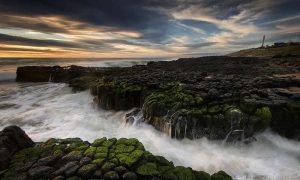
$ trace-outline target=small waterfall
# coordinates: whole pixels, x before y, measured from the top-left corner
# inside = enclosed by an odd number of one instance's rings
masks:
[[[51,72],[48,80],[48,82],[52,82],[53,78],[52,80],[52,74]]]
[[[242,118],[242,112],[241,112],[237,110],[232,110],[231,113],[232,113],[230,117],[230,123],[231,125],[230,130],[225,137],[226,138],[222,141],[222,145],[223,145],[227,142],[228,142],[229,137],[235,133],[243,132],[242,133],[243,135],[244,131],[245,130],[235,129],[240,127],[240,125]]]
[[[228,132],[225,138],[222,143],[223,146],[227,141],[229,137],[233,130],[233,122],[232,121],[234,120],[231,120],[230,123],[230,129],[229,134]]]
[[[185,121],[185,126],[184,139],[186,137],[187,125],[187,119],[185,119],[186,123]]]
[[[167,121],[167,119],[165,119],[163,125],[163,132],[166,133],[170,138],[171,136],[171,131],[172,133],[171,129],[172,131],[171,127],[172,128],[171,124],[171,120]]]
[[[126,126],[127,125],[133,126],[137,126],[140,123],[144,121],[143,114],[141,110],[139,109],[134,109],[134,110],[124,116],[123,120],[123,124]]]
[[[133,115],[134,120],[132,125],[135,126],[144,120],[143,117],[143,115],[141,111],[139,111],[137,115]]]

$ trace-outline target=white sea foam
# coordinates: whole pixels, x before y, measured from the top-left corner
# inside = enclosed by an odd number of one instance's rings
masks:
[[[270,132],[265,132],[257,136],[257,141],[247,145],[222,145],[222,142],[214,141],[210,141],[204,138],[192,141],[187,139],[180,141],[172,139],[156,130],[150,126],[145,124],[138,124],[135,126],[125,126],[122,120],[125,112],[118,112],[106,111],[95,108],[93,108],[92,97],[89,92],[72,93],[71,89],[64,84],[39,83],[41,84],[23,83],[19,84],[15,83],[2,83],[0,86],[0,128],[10,125],[20,125],[34,141],[42,141],[52,137],[60,138],[73,137],[79,137],[85,140],[92,141],[99,137],[134,137],[138,139],[145,145],[146,149],[157,155],[162,155],[171,160],[177,165],[190,166],[198,170],[202,170],[212,173],[222,169],[237,179],[300,179],[300,142],[298,142],[286,139]]]

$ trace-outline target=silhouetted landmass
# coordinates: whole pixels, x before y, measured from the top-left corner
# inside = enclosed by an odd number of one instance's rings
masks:
[[[274,43],[274,45],[264,47],[241,50],[240,51],[229,54],[229,56],[238,57],[279,57],[296,56],[300,56],[300,43],[286,43],[283,42],[279,43]]]

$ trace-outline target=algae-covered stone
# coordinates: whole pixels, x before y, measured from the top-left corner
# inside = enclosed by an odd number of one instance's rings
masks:
[[[97,147],[96,152],[99,153],[108,153],[109,151],[108,147]]]
[[[255,113],[255,116],[257,116],[264,120],[269,121],[271,120],[272,116],[270,109],[267,107],[261,107],[263,108],[258,108]]]
[[[73,176],[66,179],[67,180],[81,180],[81,178],[77,176]]]
[[[80,162],[80,165],[85,165],[91,162],[93,160],[89,157],[84,157],[80,160],[79,164]]]
[[[173,166],[173,163],[169,161],[162,156],[155,156],[155,159],[158,164],[161,165]]]
[[[116,153],[110,152],[108,155],[108,159],[112,159],[116,157]]]
[[[56,156],[60,157],[64,155],[63,151],[59,149],[57,151],[56,149],[53,153],[54,156]]]
[[[66,155],[62,157],[62,160],[66,162],[73,161],[77,161],[81,159],[82,157],[82,151],[72,151]]]
[[[96,170],[93,175],[93,178],[100,178],[102,176],[102,172],[100,168],[99,170]]]
[[[101,166],[105,161],[105,159],[103,158],[96,158],[98,159],[94,159],[92,162],[92,164],[96,164],[97,166]]]
[[[40,143],[35,147],[22,150],[15,154],[8,169],[5,171],[0,173],[4,179],[15,179],[19,178],[44,179],[61,179],[69,177],[68,179],[87,179],[92,178],[103,179],[142,179],[155,178],[180,180],[181,179],[198,179],[209,180],[210,176],[206,173],[202,172],[194,171],[190,168],[178,167],[174,167],[173,163],[161,156],[154,156],[151,152],[145,151],[143,146],[136,138],[129,139],[121,138],[120,140],[112,139],[97,141],[97,147],[91,146],[77,138],[72,138],[65,140],[52,139],[44,143]],[[77,143],[78,147],[74,147],[75,150],[66,153],[63,148],[65,146],[71,142],[74,144]],[[214,178],[227,177],[225,173],[220,172],[214,175]],[[43,156],[43,150],[50,154],[55,154],[53,155]]]
[[[114,158],[112,159],[108,160],[116,165],[119,165],[119,160],[116,158]]]
[[[81,176],[85,178],[87,178],[91,176],[96,169],[98,167],[94,164],[89,164],[85,165],[80,168],[79,168],[77,173]]]
[[[138,176],[133,172],[128,172],[124,174],[123,174],[122,178],[126,180],[137,180],[138,178]]]
[[[102,167],[101,166],[102,171],[107,172],[105,171],[109,171],[116,167],[116,165],[114,163],[110,162],[105,162]]]
[[[129,167],[133,165],[135,163],[143,156],[144,152],[145,151],[138,150],[133,151],[130,155],[126,154],[118,154],[117,156],[121,164],[123,164]]]
[[[183,167],[181,166],[177,166],[173,171],[176,176],[177,176],[178,180],[191,180],[195,179],[195,177],[193,173],[193,170],[190,168]]]
[[[110,139],[109,139],[103,142],[102,146],[110,148],[112,145],[116,143],[117,139],[116,138],[112,138]]]
[[[75,171],[79,168],[78,163],[77,161],[74,161],[70,162],[61,167],[57,170],[54,172],[53,173],[54,176],[62,175],[66,175],[69,176],[74,174],[74,170],[72,169],[75,169]],[[73,167],[77,167],[76,169]]]
[[[138,167],[136,172],[141,175],[146,176],[154,176],[159,175],[159,172],[155,163],[146,163]]]
[[[80,151],[84,151],[89,148],[89,145],[85,144],[80,146],[76,148],[75,149],[75,150]]]
[[[115,148],[115,152],[118,153],[128,153],[132,152],[135,148],[135,146],[121,144],[119,146],[118,144]]]
[[[104,138],[96,139],[92,144],[92,146],[97,147],[101,146],[103,143],[104,142],[108,139],[106,137],[102,137]]]
[[[211,180],[211,178],[209,174],[203,171],[194,171],[195,178],[198,180]]]
[[[258,130],[266,128],[270,123],[270,122],[272,118],[272,114],[269,108],[267,107],[260,107],[262,108],[258,108],[255,113],[254,116],[258,118],[258,120],[259,121],[255,122],[255,128],[259,129]]]
[[[223,171],[218,171],[220,172],[215,173],[211,176],[211,180],[232,180],[232,177]]]
[[[65,179],[64,176],[57,176],[52,179],[54,180],[64,180]]]
[[[104,175],[104,178],[109,180],[120,179],[120,178],[117,172],[113,171],[108,171],[110,172],[106,172]]]
[[[94,157],[97,158],[107,158],[108,154],[107,156],[107,153],[95,153]]]
[[[75,143],[75,144],[84,142],[79,138],[67,138],[65,139],[61,139],[60,142],[62,144],[70,144]]]
[[[48,178],[50,175],[54,170],[52,167],[46,166],[41,166],[33,168],[28,171],[28,175],[33,179],[44,178]]]
[[[123,166],[117,166],[119,167],[115,167],[114,170],[115,171],[119,173],[120,174],[125,174],[123,173],[127,172],[127,168],[126,168]]]
[[[84,153],[84,155],[89,157],[93,157],[95,152],[97,148],[95,147],[89,147]]]

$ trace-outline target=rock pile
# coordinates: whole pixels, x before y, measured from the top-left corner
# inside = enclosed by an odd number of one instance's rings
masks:
[[[91,144],[78,138],[56,139],[49,139],[49,141],[37,143],[33,146],[31,139],[29,144],[31,147],[20,150],[18,149],[11,159],[8,168],[1,168],[0,178],[5,179],[48,179],[61,180],[66,179],[70,180],[91,179],[126,179],[130,180],[139,179],[151,179],[198,180],[232,180],[223,170],[210,176],[208,173],[201,171],[196,171],[190,168],[175,165],[161,156],[156,156],[145,150],[144,146],[136,139],[128,139],[124,138],[116,139],[114,138],[108,139],[104,137],[96,140]],[[14,140],[10,138],[7,142],[15,147],[15,149],[19,148],[19,144],[13,144]],[[6,128],[1,132],[6,132],[10,128]],[[11,134],[14,137],[19,136],[17,131],[15,135]],[[27,135],[25,140],[28,140]]]

